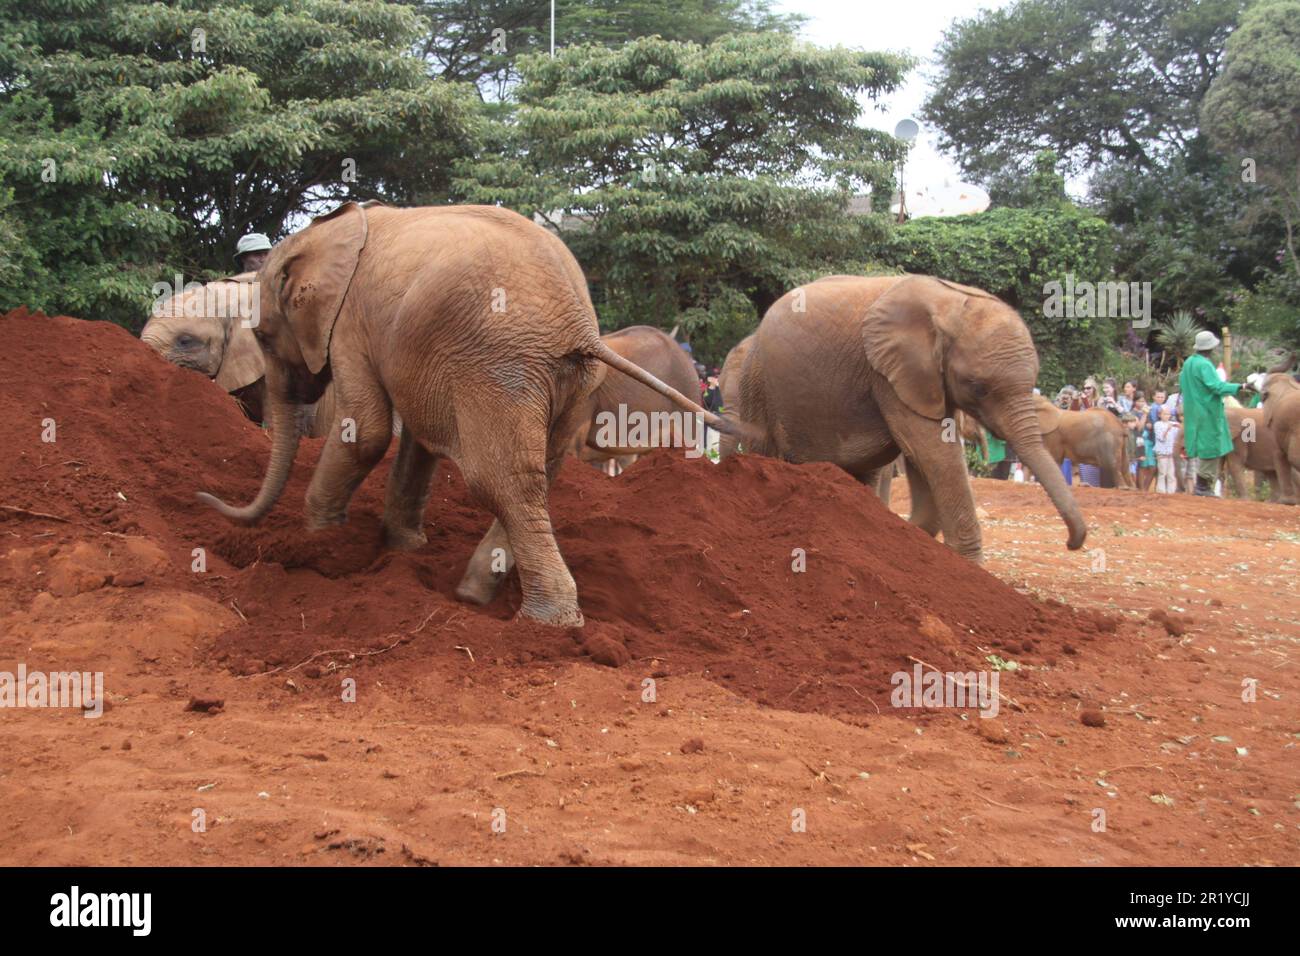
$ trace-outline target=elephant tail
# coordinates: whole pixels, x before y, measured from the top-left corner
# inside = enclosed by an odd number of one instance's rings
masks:
[[[720,432],[746,442],[755,441],[759,436],[758,430],[731,417],[720,416],[705,409],[694,401],[652,374],[611,349],[603,342],[597,342],[592,354],[607,365],[661,394],[680,407],[699,416],[701,421]]]

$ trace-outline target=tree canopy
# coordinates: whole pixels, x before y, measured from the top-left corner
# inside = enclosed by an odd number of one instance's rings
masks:
[[[1070,172],[1118,161],[1149,169],[1165,154],[1183,150],[1197,132],[1199,104],[1220,69],[1225,40],[1249,0],[1018,0],[1010,6],[957,22],[946,32],[938,51],[938,73],[923,109],[924,118],[939,130],[942,144],[971,174],[988,175],[1010,164],[1027,164],[1038,150],[1055,149]]]
[[[691,331],[755,323],[767,305],[789,288],[840,263],[859,268],[868,257],[869,230],[883,231],[882,218],[851,217],[845,210],[854,192],[873,189],[887,198],[898,145],[890,136],[858,125],[859,95],[877,97],[897,87],[908,64],[897,55],[812,47],[780,33],[727,36],[707,45],[643,37],[613,50],[591,45],[521,59],[517,112],[501,131],[501,146],[462,166],[458,187],[472,201],[496,202],[549,219],[562,233],[589,272],[603,318],[611,327],[641,321],[672,325],[679,313]],[[705,349],[717,359],[735,338]]]
[[[39,307],[137,321],[153,281],[173,268],[192,274],[227,265],[236,237],[252,229],[278,236],[292,216],[331,200],[359,194],[408,201],[415,195],[446,197],[452,160],[472,147],[477,119],[471,90],[428,77],[425,63],[411,51],[425,26],[411,9],[372,0],[263,0],[177,4],[60,0],[39,4],[2,0],[0,12],[0,185],[10,194],[9,227],[25,237],[28,265],[3,298]]]

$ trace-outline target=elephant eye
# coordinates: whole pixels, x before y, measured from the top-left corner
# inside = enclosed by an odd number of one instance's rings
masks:
[[[974,398],[981,399],[988,395],[989,389],[987,385],[981,382],[970,382],[969,389]]]
[[[197,348],[201,343],[197,337],[187,334],[181,334],[176,337],[175,343],[178,348],[185,349],[190,349]]]

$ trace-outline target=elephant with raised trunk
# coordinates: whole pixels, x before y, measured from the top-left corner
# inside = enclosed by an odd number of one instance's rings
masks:
[[[1038,370],[1037,354],[1027,328],[1015,310],[987,292],[935,278],[915,276],[873,277],[831,276],[789,292],[767,310],[741,370],[739,416],[761,436],[745,440],[750,450],[794,461],[831,461],[865,483],[874,484],[879,470],[904,453],[912,502],[911,521],[933,535],[942,529],[947,545],[978,561],[982,555],[981,534],[953,414],[960,409],[1011,445],[1048,494],[1068,527],[1067,547],[1081,548],[1087,534],[1084,518],[1059,469],[1044,448],[1032,393]]]
[[[630,465],[637,456],[655,447],[693,447],[704,440],[672,400],[659,392],[620,372],[611,371],[588,399],[588,410],[584,415],[586,426],[580,425],[574,436],[573,453],[581,460],[601,468],[615,460],[621,468]],[[683,394],[698,397],[700,381],[692,361],[676,341],[667,334],[650,326],[636,325],[602,336],[601,340],[612,350]],[[606,440],[607,430],[601,423],[633,415],[643,416],[649,423],[642,443],[636,443],[643,437],[633,431],[633,442],[624,447]]]
[[[463,600],[487,603],[512,563],[518,566],[523,598],[519,614],[557,627],[582,625],[575,583],[557,548],[548,511],[548,491],[594,390],[609,366],[647,385],[724,431],[726,423],[602,344],[583,273],[561,240],[524,217],[502,209],[482,206],[399,208],[348,203],[275,246],[260,271],[260,319],[254,330],[264,357],[273,448],[261,488],[252,504],[236,509],[205,493],[201,498],[234,521],[256,523],[270,510],[285,487],[298,444],[295,409],[320,398],[328,383],[335,389],[335,422],[349,418],[355,428],[330,428],[308,490],[304,509],[309,529],[342,523],[353,493],[390,446],[394,413],[403,421],[399,447],[388,481],[383,526],[388,546],[408,550],[424,545],[423,517],[437,460],[444,455],[456,461],[472,495],[496,517],[472,557],[456,593]]]

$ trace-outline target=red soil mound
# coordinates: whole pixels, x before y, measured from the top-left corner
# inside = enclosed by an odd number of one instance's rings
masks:
[[[570,634],[511,620],[520,598],[514,578],[487,610],[458,604],[451,593],[490,517],[472,502],[454,465],[440,466],[426,519],[429,545],[415,554],[394,554],[381,549],[379,529],[386,463],[366,481],[353,503],[347,526],[311,535],[301,529],[301,504],[320,443],[304,441],[288,488],[274,512],[258,528],[239,528],[194,501],[194,492],[207,489],[230,501],[249,500],[260,482],[270,442],[211,381],[165,362],[123,330],[110,324],[19,312],[0,317],[0,373],[9,412],[0,421],[4,498],[0,524],[44,522],[61,549],[108,532],[152,539],[167,560],[150,566],[148,583],[201,592],[236,607],[247,623],[221,634],[197,653],[242,674],[295,665],[326,651],[298,672],[312,678],[321,668],[382,667],[389,685],[474,654],[477,667],[514,667],[586,653],[605,664],[633,660],[637,674],[702,672],[739,693],[779,707],[866,716],[886,700],[891,674],[918,659],[942,668],[979,669],[990,652],[1027,662],[1052,660],[1067,646],[1115,630],[1112,620],[1027,598],[888,512],[870,492],[833,467],[740,456],[718,466],[658,451],[614,481],[571,459],[559,477],[550,502],[560,545],[576,579],[588,627]],[[207,572],[191,571],[195,547],[206,550]],[[806,571],[794,571],[795,548],[805,555]],[[49,585],[33,577],[29,597]],[[56,441],[41,441],[53,419]]]

